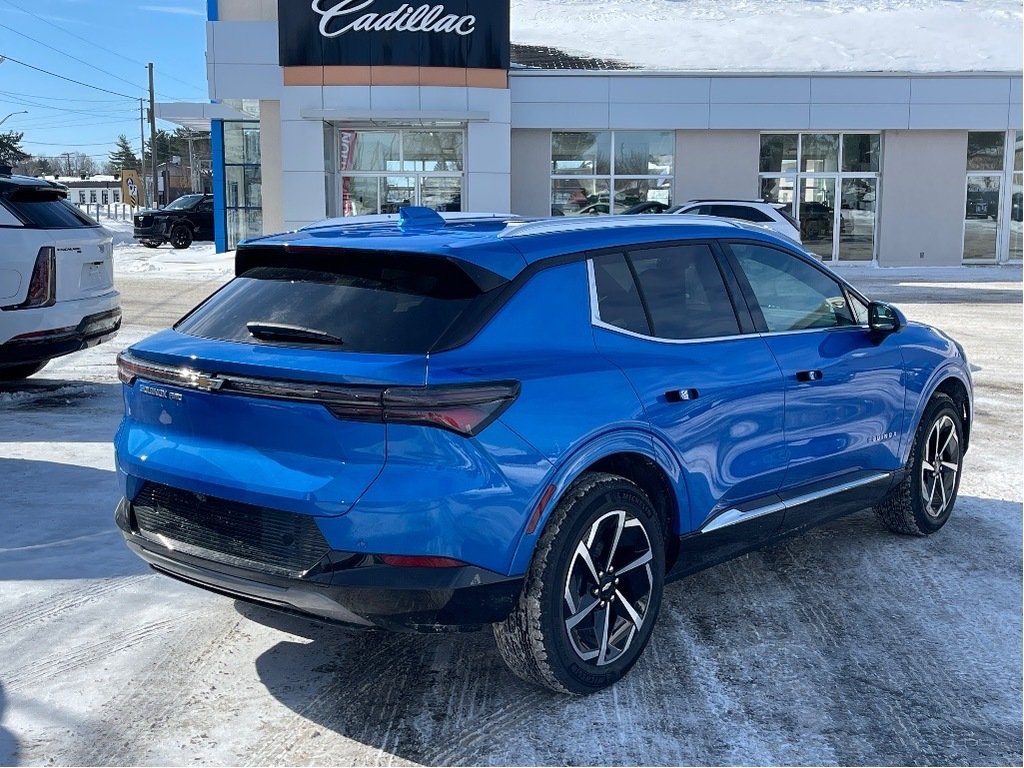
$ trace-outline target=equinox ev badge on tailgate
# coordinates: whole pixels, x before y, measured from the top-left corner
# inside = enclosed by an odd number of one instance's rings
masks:
[[[184,397],[179,393],[170,391],[166,389],[144,384],[140,386],[140,391],[144,394],[163,399],[181,402]]]

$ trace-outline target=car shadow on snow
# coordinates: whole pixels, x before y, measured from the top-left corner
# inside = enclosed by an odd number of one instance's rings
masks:
[[[10,731],[3,727],[3,723],[6,709],[7,709],[4,689],[2,684],[0,684],[0,766],[14,766],[18,764],[19,756],[19,746],[16,738]]]
[[[3,511],[0,515],[0,580],[53,579],[91,579],[122,576],[147,571],[145,564],[129,552],[114,521],[113,512],[120,497],[114,471],[67,463],[15,458],[0,458],[0,485],[3,489]]]
[[[629,676],[611,689],[585,698],[558,696],[523,684],[503,667],[490,633],[427,636],[377,632],[355,633],[243,603],[235,603],[245,617],[304,639],[281,641],[256,659],[256,671],[268,692],[298,715],[260,745],[259,761],[315,760],[322,728],[358,743],[344,761],[376,762],[382,752],[423,764],[947,764],[1019,764],[1021,754],[1019,673],[1020,669],[1020,503],[964,496],[944,533],[923,539],[892,535],[866,511],[669,585],[651,645]]]

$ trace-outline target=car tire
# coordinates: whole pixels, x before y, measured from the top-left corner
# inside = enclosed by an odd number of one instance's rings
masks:
[[[962,473],[963,457],[963,419],[952,399],[945,394],[937,393],[928,404],[916,432],[910,458],[902,480],[874,510],[881,522],[891,531],[905,535],[924,536],[934,533],[943,527],[949,518],[956,500]]]
[[[179,225],[171,231],[169,240],[173,248],[178,249],[186,249],[190,247],[193,242],[193,233],[187,226]]]
[[[29,377],[42,370],[48,364],[49,360],[41,362],[0,367],[0,381],[17,381]]]
[[[587,473],[573,484],[558,503],[538,543],[518,601],[508,619],[492,626],[499,653],[512,672],[526,681],[564,694],[590,694],[604,689],[622,678],[639,658],[650,637],[659,612],[665,573],[663,522],[639,487],[625,478],[605,473]]]

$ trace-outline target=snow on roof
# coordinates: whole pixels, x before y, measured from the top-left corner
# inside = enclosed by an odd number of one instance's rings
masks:
[[[589,56],[654,70],[843,72],[848,71],[950,72],[966,71],[1021,72],[1023,5],[1017,0],[713,0],[512,0],[512,39],[515,44],[562,50],[586,60]]]

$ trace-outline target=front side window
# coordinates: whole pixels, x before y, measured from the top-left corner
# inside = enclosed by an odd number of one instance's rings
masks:
[[[781,332],[858,325],[847,301],[846,294],[839,283],[812,265],[793,255],[780,250],[752,243],[729,245],[749,283],[759,306],[769,332]]]
[[[600,131],[594,132],[556,131],[552,133],[551,156],[551,201],[552,215],[590,215],[619,214],[640,203],[656,202],[671,206],[671,190],[674,171],[674,133],[670,131]]]

